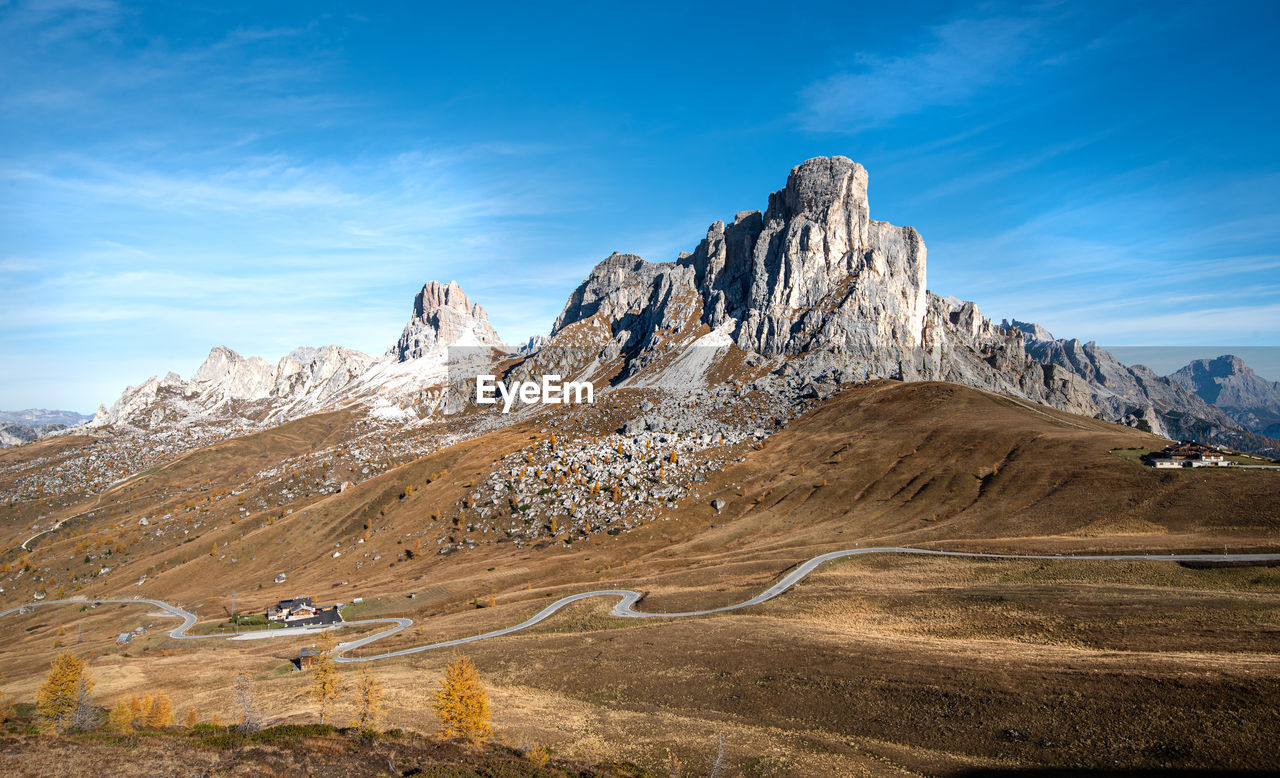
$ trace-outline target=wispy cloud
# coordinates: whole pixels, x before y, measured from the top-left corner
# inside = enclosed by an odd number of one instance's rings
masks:
[[[102,161],[68,154],[45,160],[28,159],[0,170],[0,185],[25,194],[0,206],[0,222],[19,226],[0,245],[0,276],[13,281],[13,301],[0,312],[0,327],[11,353],[91,349],[96,370],[106,370],[116,355],[145,351],[162,354],[202,351],[217,343],[271,358],[300,345],[334,342],[378,354],[393,342],[409,313],[413,293],[426,279],[457,280],[488,307],[499,332],[514,340],[546,329],[582,270],[519,261],[538,250],[539,223],[552,203],[571,203],[573,197],[532,170],[517,174],[518,165],[542,152],[513,143],[502,147],[507,166],[486,164],[497,151],[476,146],[431,146],[342,161],[297,158],[283,154],[219,157],[178,168],[121,159]],[[171,368],[158,359],[150,373]]]
[[[231,31],[220,41],[211,47],[211,51],[218,51],[249,44],[281,38],[294,37],[306,33],[311,26],[303,27],[275,27],[271,28],[255,27],[240,27]]]
[[[53,44],[65,39],[80,38],[114,28],[122,15],[120,4],[109,0],[20,0],[12,3],[0,4],[0,32],[4,39],[13,40],[20,38],[31,44],[39,46]]]
[[[968,175],[956,177],[926,189],[918,195],[917,199],[924,200],[950,196],[1001,180],[1037,167],[1060,156],[1085,148],[1098,140],[1101,134],[1085,137],[1046,147],[1038,152],[1013,159],[1007,163],[975,171]]]
[[[1019,224],[955,241],[935,241],[930,247],[930,283],[934,288],[977,300],[989,314],[1037,321],[1058,335],[1110,343],[1149,344],[1264,342],[1280,325],[1274,300],[1280,289],[1280,259],[1268,249],[1280,238],[1273,203],[1272,174],[1181,177],[1170,183],[1163,169],[1155,168],[1075,186],[1072,200],[1036,210]]]
[[[1108,324],[1107,340],[1131,345],[1148,344],[1156,345],[1238,343],[1244,340],[1254,340],[1273,332],[1274,323],[1280,322],[1280,303],[1253,305],[1184,307],[1170,311],[1112,317]],[[1087,316],[1075,320],[1077,327],[1086,327]]]
[[[802,123],[807,129],[823,131],[853,131],[884,125],[901,116],[916,113],[930,107],[956,105],[995,84],[1017,78],[1017,71],[1028,63],[1037,50],[1036,38],[1045,25],[1044,17],[994,16],[982,18],[959,18],[931,28],[912,53],[894,58],[876,54],[857,54],[852,67],[808,86],[802,93]]]
[[[366,20],[310,4],[221,4],[184,10],[126,0],[0,0],[0,284],[8,294],[0,315],[0,363],[28,366],[30,385],[96,404],[150,373],[193,367],[215,342],[271,358],[299,344],[333,342],[379,352],[395,338],[423,281],[458,279],[510,340],[546,329],[574,285],[610,250],[632,251],[661,262],[695,246],[710,221],[763,204],[791,165],[819,153],[851,154],[871,170],[875,217],[918,226],[929,242],[930,288],[978,301],[990,313],[1037,319],[1059,333],[1109,342],[1165,312],[1248,310],[1215,319],[1235,325],[1272,315],[1280,249],[1271,122],[1275,85],[1265,77],[1267,13],[1225,14],[1208,9],[1126,8],[1095,2],[984,0],[950,16],[921,17],[921,5],[810,6],[773,24],[733,23],[691,4],[687,24],[727,30],[700,43],[696,57],[631,20],[606,41],[594,16],[555,19],[530,7],[528,21],[500,31],[466,3],[423,11],[410,4],[381,7]],[[46,402],[20,393],[0,377],[0,405]],[[85,375],[108,377],[90,392]],[[1181,110],[1191,94],[1203,110]]]

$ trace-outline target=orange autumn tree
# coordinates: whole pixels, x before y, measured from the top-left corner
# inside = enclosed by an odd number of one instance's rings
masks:
[[[107,722],[108,731],[116,735],[122,736],[133,731],[134,715],[128,703],[124,700],[119,700],[109,712]]]
[[[433,707],[441,723],[441,736],[447,738],[461,738],[473,743],[480,743],[493,731],[490,722],[490,707],[487,693],[480,680],[475,666],[467,656],[458,655],[447,665],[441,689],[436,693]]]
[[[353,724],[363,732],[376,731],[383,714],[384,686],[380,680],[366,668],[362,668],[357,690],[357,712]]]
[[[333,658],[337,647],[337,641],[332,633],[326,632],[319,639],[316,646],[318,653],[312,666],[312,681],[307,694],[317,705],[321,725],[329,723],[331,709],[341,693],[341,684],[336,663]]]
[[[16,709],[13,697],[0,693],[0,723],[4,723],[16,715]]]
[[[146,725],[155,728],[166,728],[174,725],[174,715],[171,699],[166,695],[161,693],[155,695],[146,716]]]
[[[91,723],[90,718],[93,711],[87,696],[94,683],[87,674],[85,661],[69,653],[62,653],[54,660],[44,682],[37,692],[36,714],[45,729],[59,732],[79,728]]]

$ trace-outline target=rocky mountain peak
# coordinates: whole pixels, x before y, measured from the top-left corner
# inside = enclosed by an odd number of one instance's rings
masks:
[[[259,357],[244,358],[235,351],[225,346],[216,346],[190,380],[193,385],[206,385],[217,388],[225,399],[257,399],[265,397],[270,393],[274,382],[274,372],[271,365]]]
[[[235,351],[223,345],[219,345],[212,348],[205,360],[192,376],[191,381],[204,382],[216,380],[242,361],[242,357]]]
[[[1094,342],[1058,339],[1038,324],[1015,320],[996,325],[971,303],[931,295],[926,288],[926,247],[917,230],[870,219],[867,170],[847,157],[810,158],[790,171],[785,187],[771,194],[765,211],[739,211],[730,224],[716,220],[695,249],[671,262],[650,263],[637,256],[615,252],[601,262],[572,294],[541,353],[583,369],[621,361],[615,381],[645,385],[678,374],[677,384],[690,384],[720,358],[728,358],[730,344],[747,353],[743,364],[768,367],[782,377],[828,385],[877,377],[952,381],[1139,426],[1173,436],[1196,435],[1251,446],[1228,416],[1179,384],[1139,368],[1127,368]]]
[[[116,425],[138,428],[154,428],[164,425],[181,425],[199,421],[261,422],[295,417],[322,407],[371,366],[374,358],[352,349],[331,345],[319,348],[300,347],[281,358],[275,367],[259,357],[245,357],[225,346],[214,347],[205,361],[186,382],[173,371],[160,380],[153,376],[137,387],[128,387],[110,408],[101,405],[91,424],[96,427]]]
[[[434,309],[449,308],[469,316],[487,321],[487,314],[481,306],[472,302],[457,282],[452,280],[445,284],[432,280],[427,282],[415,298],[414,307],[414,317],[421,317]]]
[[[1016,329],[1022,332],[1027,340],[1032,341],[1036,341],[1049,342],[1055,340],[1054,336],[1047,330],[1043,327],[1035,323],[1021,321],[1016,319],[1004,319],[1001,326],[1005,329],[1012,330]]]
[[[847,157],[811,158],[791,170],[785,187],[770,195],[766,211],[740,211],[731,224],[715,221],[695,250],[673,262],[651,264],[634,255],[614,253],[601,262],[571,296],[552,333],[596,314],[606,317],[618,342],[608,352],[643,350],[653,330],[680,328],[701,303],[700,322],[727,334],[739,348],[768,358],[801,355],[817,349],[848,355],[848,376],[901,375],[909,352],[920,348],[927,305],[925,285],[925,246],[916,230],[869,219],[867,170]]]
[[[433,354],[438,355],[448,346],[487,346],[497,348],[506,348],[489,322],[486,312],[480,305],[472,302],[455,280],[445,284],[432,280],[425,285],[415,298],[412,316],[396,345],[387,354],[402,362]]]
[[[1210,378],[1229,378],[1235,376],[1256,376],[1255,372],[1239,357],[1229,354],[1210,359],[1204,359],[1194,360],[1179,370],[1179,374],[1190,376],[1206,376]]]
[[[770,198],[770,211],[775,217],[788,218],[803,214],[819,222],[829,221],[834,212],[840,216],[852,216],[858,221],[853,230],[865,237],[865,225],[869,214],[868,191],[868,173],[863,166],[843,156],[812,158],[791,169],[785,188]]]
[[[741,322],[734,339],[741,348],[770,357],[806,353],[821,343],[824,349],[870,358],[853,372],[895,374],[905,351],[919,347],[925,311],[925,244],[913,229],[870,220],[867,170],[844,156],[809,159],[791,170],[786,187],[770,196],[769,206],[757,223],[751,216],[734,224],[740,233],[760,224],[755,240],[736,239],[744,250],[750,244],[750,264],[740,286],[713,277],[712,284],[723,289],[723,299],[712,290],[709,308]],[[729,229],[725,229],[726,271],[734,273]],[[744,292],[737,300],[735,285]]]
[[[1270,436],[1280,436],[1280,382],[1272,382],[1258,375],[1239,357],[1232,355],[1223,355],[1215,358],[1194,360],[1168,377],[1204,400],[1221,408],[1245,428]]]

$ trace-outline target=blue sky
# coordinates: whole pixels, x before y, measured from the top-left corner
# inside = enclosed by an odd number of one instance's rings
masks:
[[[920,229],[929,248],[929,288],[977,302],[987,315],[1038,321],[1056,334],[1113,345],[1280,346],[1280,132],[1274,40],[1280,21],[1276,3],[1014,3],[450,4],[475,6],[305,3],[133,4],[108,0],[0,1],[0,361],[0,406],[91,409],[153,373],[191,373],[215,343],[274,360],[295,346],[337,343],[380,354],[397,339],[418,288],[428,279],[458,280],[509,341],[547,330],[575,283],[613,249],[664,261],[694,247],[711,221],[764,205],[792,166],[811,156],[844,153],[870,170],[872,216]]]

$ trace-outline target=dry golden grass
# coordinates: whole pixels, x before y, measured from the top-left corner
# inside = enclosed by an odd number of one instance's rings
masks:
[[[581,602],[531,631],[468,647],[490,687],[498,733],[661,769],[668,749],[687,765],[707,763],[723,734],[735,768],[748,775],[939,773],[996,765],[1256,766],[1269,763],[1280,703],[1280,587],[1275,569],[1193,570],[1166,563],[1043,562],[867,557],[827,566],[781,598],[750,610],[694,620],[623,621],[607,616],[612,601]],[[790,566],[821,552],[856,545],[907,545],[1045,553],[1276,548],[1280,521],[1278,474],[1264,472],[1164,473],[1138,467],[1107,452],[1154,444],[1145,434],[948,385],[877,383],[850,389],[707,480],[673,518],[572,550],[483,545],[471,552],[361,567],[329,552],[371,526],[373,543],[395,549],[394,539],[427,525],[487,474],[497,458],[539,434],[540,426],[517,424],[395,469],[344,492],[302,502],[285,518],[229,521],[214,512],[190,542],[132,551],[92,593],[152,596],[180,603],[211,622],[227,618],[233,587],[241,613],[295,593],[366,604],[348,617],[409,616],[416,627],[362,651],[369,654],[482,632],[521,621],[556,597],[596,588],[634,588],[648,593],[641,607],[659,611],[714,607],[740,601],[765,588]],[[0,622],[5,690],[29,699],[59,640],[73,640],[80,617],[101,704],[154,688],[227,722],[234,716],[228,678],[247,669],[274,720],[313,722],[302,675],[287,670],[301,643],[291,640],[180,642],[163,636],[172,620],[149,615],[145,606],[108,606],[83,612],[50,608]],[[262,463],[341,437],[346,418],[335,415],[216,445],[131,482],[116,495],[135,512],[160,510],[180,498],[164,485],[177,479],[226,488]],[[387,686],[387,725],[432,731],[428,702],[450,654],[435,651],[373,664]],[[75,563],[77,538],[61,532],[39,543],[36,560],[51,567]],[[621,410],[582,412],[582,434],[599,434],[617,426]],[[289,564],[289,586],[257,588],[279,569],[282,553]],[[114,635],[136,625],[151,631],[127,647],[114,646]],[[208,556],[215,539],[235,552],[235,565]],[[717,496],[729,504],[719,515],[709,505]],[[118,522],[109,510],[99,532]]]

